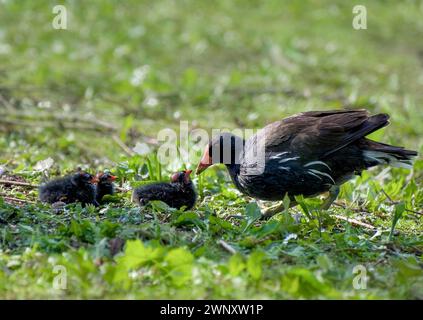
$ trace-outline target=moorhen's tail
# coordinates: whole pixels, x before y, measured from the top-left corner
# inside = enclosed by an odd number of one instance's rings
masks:
[[[408,150],[401,147],[394,146],[370,140],[371,139],[364,139],[365,146],[363,152],[366,159],[370,162],[370,166],[381,164],[388,164],[395,167],[401,167],[411,169],[412,167],[412,158],[417,156],[417,152],[412,150]],[[389,124],[389,116],[386,114],[378,114],[370,117],[365,123],[368,126],[372,128],[372,129],[369,133],[373,132]]]
[[[363,150],[363,154],[369,167],[381,164],[388,164],[395,167],[400,167],[410,169],[412,168],[412,163],[413,157],[416,157],[418,153],[416,151],[404,149],[403,147],[399,147],[373,141],[368,139],[364,139],[363,142],[364,146]]]
[[[336,141],[336,137],[339,136],[342,138],[337,143],[338,145],[333,146],[325,153],[323,157],[326,157],[333,154],[356,141],[362,140],[366,136],[388,125],[389,123],[389,115],[385,114],[380,114],[369,116],[367,111],[363,109],[357,110],[346,110],[326,112],[322,120],[320,132],[324,132],[324,129],[329,129],[329,133],[334,137],[327,136],[332,141]],[[340,135],[338,130],[340,127],[342,131]]]
[[[384,113],[383,113],[371,116],[364,122],[363,126],[367,128],[367,132],[368,132],[366,135],[378,130],[388,125],[389,125],[389,115]]]

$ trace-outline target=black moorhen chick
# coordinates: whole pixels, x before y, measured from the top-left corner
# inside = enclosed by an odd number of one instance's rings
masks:
[[[106,173],[101,172],[97,174],[97,178],[98,182],[96,190],[96,202],[101,203],[103,196],[108,195],[113,195],[114,193],[114,186],[113,182],[115,181],[117,177],[111,174],[106,172]]]
[[[410,168],[412,157],[416,156],[417,152],[394,146],[373,141],[364,137],[389,124],[389,116],[385,114],[369,115],[365,109],[355,110],[316,111],[300,113],[268,125],[245,141],[239,137],[228,133],[224,133],[213,139],[206,147],[196,171],[197,175],[216,162],[225,164],[236,187],[244,194],[262,200],[282,200],[288,193],[294,206],[294,195],[314,196],[329,191],[329,195],[321,208],[328,209],[339,193],[339,186],[365,169],[381,164]],[[270,216],[277,211],[266,213]]]
[[[99,205],[96,199],[96,188],[94,184],[97,182],[97,178],[86,172],[81,171],[74,174],[53,180],[39,187],[39,198],[42,202],[53,203],[60,202],[69,203],[80,202],[84,205],[88,204]]]
[[[195,204],[197,195],[190,177],[192,170],[187,170],[175,173],[171,177],[171,183],[155,183],[143,186],[140,187],[134,190],[132,200],[140,205],[144,205],[150,201],[155,200],[159,200],[165,202],[168,206],[179,209],[184,206],[185,206],[187,210],[191,209]]]

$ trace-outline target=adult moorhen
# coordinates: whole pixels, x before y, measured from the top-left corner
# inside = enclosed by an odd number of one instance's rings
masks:
[[[175,173],[171,177],[171,183],[155,183],[139,187],[133,191],[132,201],[140,205],[144,205],[150,201],[155,200],[159,200],[164,202],[171,207],[179,209],[185,206],[187,210],[191,209],[195,204],[197,195],[193,184],[190,178],[191,170],[187,170]]]
[[[76,172],[78,173],[53,180],[39,187],[39,198],[42,202],[51,203],[61,202],[68,203],[80,202],[84,205],[88,204],[99,205],[96,199],[96,188],[94,184],[97,183],[97,178],[88,173],[83,171]]]
[[[97,174],[97,178],[98,182],[96,190],[96,201],[100,203],[102,202],[102,198],[106,195],[113,195],[114,193],[114,186],[113,182],[115,181],[117,177],[107,172],[101,172]]]
[[[339,193],[339,186],[365,169],[381,164],[411,168],[411,160],[417,152],[367,139],[365,136],[389,124],[389,116],[385,114],[369,115],[365,109],[354,110],[316,111],[300,113],[268,125],[247,140],[229,133],[223,133],[213,139],[206,147],[196,171],[197,175],[216,162],[225,164],[236,187],[244,194],[262,200],[282,200],[287,193],[290,197],[293,205],[295,205],[294,196],[299,195],[310,197],[329,191],[329,195],[323,204],[322,209],[328,209]],[[270,216],[278,211],[273,210],[264,214]]]

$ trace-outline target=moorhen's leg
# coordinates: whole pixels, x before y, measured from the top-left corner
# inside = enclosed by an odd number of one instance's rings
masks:
[[[330,188],[328,197],[325,199],[321,207],[322,210],[328,210],[331,205],[336,199],[339,194],[340,190],[340,187],[336,185],[334,185]]]
[[[265,210],[264,211],[260,219],[266,219],[270,218],[274,215],[285,210],[285,207],[283,201],[282,202],[277,205],[276,205]],[[289,208],[296,206],[298,204],[293,200],[291,200],[289,206]]]
[[[271,206],[271,204],[265,205],[270,201],[266,201],[257,199],[255,200],[257,204],[261,211],[262,212],[267,210],[269,208],[274,206]],[[278,206],[280,203],[282,202],[278,202]],[[274,202],[271,203],[274,204]]]

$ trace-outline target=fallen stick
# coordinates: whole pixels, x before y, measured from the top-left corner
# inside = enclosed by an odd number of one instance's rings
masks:
[[[75,124],[68,124],[61,122],[54,123],[42,122],[35,122],[25,121],[27,122],[15,120],[0,119],[0,124],[2,124],[7,125],[12,127],[15,126],[31,127],[56,128],[61,128],[71,130],[81,130],[90,131],[105,132],[105,128],[103,127],[87,126],[83,126]]]
[[[122,150],[130,156],[134,156],[135,154],[135,152],[130,149],[118,136],[114,135],[112,135],[112,138]]]
[[[34,185],[30,183],[24,182],[14,181],[4,180],[0,180],[0,184],[6,184],[22,186],[34,188],[37,188],[38,186],[39,185]]]
[[[382,192],[390,203],[391,204],[397,204],[397,203],[393,201],[391,197],[387,194],[385,190],[382,188],[381,190]]]
[[[333,202],[333,205],[340,207],[344,209],[348,209],[355,212],[362,212],[363,210],[359,208],[356,208],[348,207],[345,205],[337,202]]]
[[[416,211],[409,209],[405,208],[405,211],[417,214],[418,215],[423,215],[423,211],[421,212]]]
[[[115,188],[118,192],[125,193],[133,190],[131,189],[125,188],[117,186]]]
[[[45,114],[39,114],[34,117],[34,115],[29,113],[13,113],[10,112],[6,113],[0,113],[1,118],[8,119],[11,121],[39,121],[59,123],[63,122],[68,123],[82,123],[86,124],[90,126],[95,125],[102,128],[107,131],[116,131],[117,127],[107,122],[107,121],[92,117],[86,117],[82,118],[78,116],[67,115],[53,114],[49,113]]]
[[[35,204],[36,202],[28,200],[22,199],[6,196],[5,196],[2,194],[0,194],[0,198],[1,197],[6,200],[11,201],[21,202],[26,203]]]
[[[219,240],[218,243],[227,251],[232,254],[236,254],[237,252],[233,247],[223,240]]]
[[[376,230],[376,227],[373,226],[369,224],[365,223],[362,222],[355,219],[349,218],[343,216],[337,215],[331,215],[331,216],[336,218],[337,219],[349,222],[350,224],[359,226],[372,230]]]

